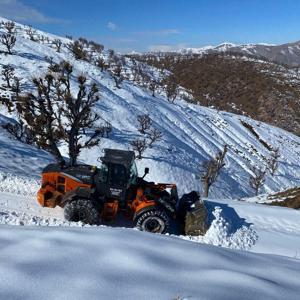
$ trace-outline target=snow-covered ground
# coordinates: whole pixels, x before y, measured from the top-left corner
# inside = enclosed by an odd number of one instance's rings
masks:
[[[192,237],[157,235],[139,232],[131,228],[114,228],[110,226],[85,226],[81,224],[65,222],[61,208],[49,209],[39,207],[35,198],[41,168],[53,160],[48,153],[15,140],[0,126],[0,299],[212,299],[297,299],[300,293],[300,212],[295,210],[227,199],[248,196],[254,193],[249,186],[250,165],[265,167],[271,154],[266,145],[280,149],[279,169],[274,176],[267,176],[263,192],[273,192],[300,184],[300,138],[277,128],[243,117],[190,104],[178,98],[174,104],[169,103],[163,94],[152,97],[151,92],[128,81],[123,82],[121,89],[116,89],[109,72],[104,72],[87,62],[75,61],[64,47],[61,54],[48,46],[28,40],[20,24],[14,56],[0,54],[0,63],[13,65],[26,91],[31,88],[30,77],[45,73],[48,65],[45,56],[52,56],[56,62],[67,58],[74,66],[75,74],[83,74],[100,86],[101,99],[95,108],[114,127],[110,138],[103,138],[100,146],[83,152],[80,157],[83,162],[96,165],[104,147],[128,149],[131,140],[139,136],[136,117],[147,112],[153,120],[153,125],[163,133],[163,140],[144,152],[144,157],[138,164],[140,174],[146,166],[151,168],[147,179],[159,182],[175,182],[181,192],[200,189],[198,170],[202,162],[214,155],[227,144],[229,148],[225,167],[210,194],[211,199],[206,201],[209,213],[210,228],[204,237]],[[0,125],[18,118],[9,112],[0,105]],[[252,126],[260,140],[242,124],[241,120]],[[53,39],[51,35],[40,33]]]
[[[63,220],[63,211],[59,208],[52,209],[39,207],[34,196],[24,193],[24,181],[33,191],[37,184],[26,182],[25,178],[19,189],[15,189],[8,193],[0,192],[0,299],[155,299],[205,299],[296,299],[300,291],[300,212],[296,210],[232,200],[207,200],[206,205],[209,212],[209,230],[204,237],[191,237],[159,235],[140,232],[131,228],[115,228],[108,226],[88,226],[78,223],[67,222]]]
[[[226,299],[230,300],[277,299],[298,299],[300,282],[300,260],[274,255],[256,254],[188,242],[176,238],[138,232],[134,230],[110,228],[32,228],[10,227],[2,226],[0,232],[0,299],[28,299],[32,300],[49,299],[162,299]]]

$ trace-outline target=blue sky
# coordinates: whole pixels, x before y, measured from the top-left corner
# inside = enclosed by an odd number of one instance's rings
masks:
[[[0,16],[9,18],[23,23],[30,24],[40,29],[63,36],[67,34],[76,37],[82,36],[102,43],[107,48],[113,48],[124,53],[132,50],[141,51],[156,50],[160,49],[165,50],[177,49],[183,47],[198,47],[206,45],[215,45],[223,42],[244,43],[258,43],[263,42],[276,44],[300,40],[300,0],[294,0],[160,0],[40,0],[0,0]]]

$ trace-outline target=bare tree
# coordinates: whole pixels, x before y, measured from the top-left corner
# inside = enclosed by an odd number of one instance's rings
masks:
[[[37,31],[29,25],[29,26],[26,27],[25,31],[29,37],[31,41],[36,41],[36,39]]]
[[[40,34],[38,36],[37,34],[38,41],[43,44],[45,43],[46,39],[44,35]]]
[[[15,23],[11,21],[7,21],[9,22],[3,22],[3,27],[7,32],[7,33],[12,35],[15,34]]]
[[[60,39],[55,39],[54,41],[53,39],[53,44],[55,47],[57,52],[60,53],[61,52],[62,42]]]
[[[108,68],[108,66],[105,61],[103,57],[99,57],[96,61],[95,63],[97,67],[99,67],[101,70],[102,72],[103,70]]]
[[[166,95],[168,100],[169,101],[173,103],[178,95],[179,93],[179,87],[174,76],[172,75],[170,75],[164,80],[165,86]]]
[[[8,54],[12,55],[12,51],[14,46],[15,46],[16,40],[16,36],[13,34],[5,33],[0,36],[0,40],[1,44],[2,44],[6,47],[7,51]]]
[[[225,165],[225,158],[227,151],[227,145],[225,145],[222,151],[219,152],[216,156],[205,162],[202,166],[200,170],[201,174],[201,180],[203,185],[203,189],[204,197],[208,197],[210,188],[213,183],[216,182],[221,170]]]
[[[11,88],[12,86],[11,87],[11,82],[14,78],[14,68],[12,66],[8,65],[4,65],[1,73],[3,77],[6,82],[6,84],[7,88]]]
[[[109,134],[112,132],[113,128],[111,124],[112,123],[106,122],[104,126],[105,132],[105,136],[103,137],[109,138]]]
[[[13,83],[11,88],[15,95],[15,99],[17,99],[20,95],[21,91],[21,87],[20,80],[19,78],[15,76],[13,79]]]
[[[148,146],[151,148],[154,143],[162,139],[162,132],[155,128],[153,128],[148,132],[147,136],[149,140]]]
[[[37,92],[37,94],[27,93],[29,94],[21,95],[17,100],[17,110],[21,117],[28,125],[29,130],[36,136],[38,146],[52,153],[59,162],[63,162],[64,161],[58,146],[63,137],[63,131],[61,127],[61,117],[57,115],[60,111],[57,107],[54,89],[55,89],[55,82],[53,77],[51,74],[47,74],[44,78],[38,78],[32,79]]]
[[[122,65],[120,61],[117,61],[115,65],[112,68],[112,76],[115,82],[116,89],[122,87],[119,85],[123,82],[124,78],[122,74],[122,69],[123,69]]]
[[[48,63],[52,66],[54,63],[54,58],[51,56],[45,56],[45,58],[44,58],[47,63]]]
[[[94,129],[96,121],[101,117],[92,111],[93,106],[99,99],[98,89],[95,83],[89,84],[84,76],[77,77],[78,91],[75,97],[71,91],[71,76],[74,68],[67,62],[61,62],[61,68],[60,75],[54,77],[52,74],[48,74],[44,77],[34,79],[33,82],[36,88],[36,94],[28,94],[18,98],[17,108],[19,113],[26,122],[29,128],[37,138],[37,143],[40,147],[49,151],[62,163],[63,159],[58,147],[59,142],[63,140],[68,144],[70,164],[75,166],[80,151],[84,148],[88,148],[99,145],[101,133],[98,129]],[[88,134],[84,134],[87,130]]]
[[[88,43],[91,47],[93,52],[97,52],[101,54],[103,52],[104,48],[105,47],[101,44],[99,44],[93,41],[89,41]]]
[[[115,59],[115,51],[112,49],[108,49],[108,61],[110,66],[114,61]]]
[[[268,170],[269,170],[271,175],[274,176],[274,175],[278,168],[278,160],[280,157],[280,152],[278,147],[271,152],[271,155],[269,159],[268,160]]]
[[[137,159],[142,159],[142,155],[147,148],[147,144],[146,139],[135,139],[129,144],[131,145],[133,150],[137,153]]]
[[[155,93],[159,86],[159,82],[158,81],[153,79],[154,80],[151,80],[149,84],[149,88],[152,93],[152,96],[155,97]]]
[[[99,127],[98,128],[99,132],[100,130],[100,136],[103,137],[109,138],[109,135],[112,131],[112,127],[111,123],[107,122],[105,122],[105,124]]]
[[[83,44],[79,41],[74,41],[74,42],[69,44],[68,47],[68,48],[77,60],[87,60],[87,52],[84,48],[84,44]]]
[[[8,96],[6,96],[0,95],[0,104],[1,104],[7,107],[8,111],[11,112],[13,111],[14,106],[12,101],[10,97]]]
[[[18,140],[24,143],[29,144],[33,144],[35,140],[34,136],[33,135],[26,125],[25,125],[23,121],[21,120],[20,122],[12,123],[7,123],[1,126],[5,129],[13,136]]]
[[[250,174],[249,182],[250,186],[254,189],[256,197],[258,195],[260,187],[262,187],[265,182],[266,170],[264,170],[253,166],[249,169],[251,170],[253,174],[251,176]]]
[[[144,114],[142,115],[138,115],[137,118],[138,123],[139,121],[139,126],[138,131],[143,134],[146,134],[146,131],[150,129],[152,124],[152,121],[149,115],[150,114]]]

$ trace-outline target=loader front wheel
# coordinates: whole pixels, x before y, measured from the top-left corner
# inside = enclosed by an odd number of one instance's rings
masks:
[[[64,208],[64,216],[66,220],[73,222],[78,222],[80,221],[86,224],[91,224],[89,225],[98,224],[100,219],[100,215],[98,210],[91,200],[85,199],[77,199],[67,203]]]
[[[160,209],[154,209],[156,208],[152,209],[146,210],[145,211],[137,214],[134,219],[134,223],[135,227],[142,231],[144,231],[163,234],[169,231],[170,225],[170,219],[168,215],[164,210]]]

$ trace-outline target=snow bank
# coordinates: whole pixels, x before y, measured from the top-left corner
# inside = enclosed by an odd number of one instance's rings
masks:
[[[31,226],[62,226],[67,227],[65,226],[72,227],[92,227],[89,225],[87,225],[81,222],[70,222],[60,219],[48,217],[32,216],[25,213],[22,213],[14,211],[0,211],[0,224],[3,225],[8,225]]]
[[[212,213],[214,218],[205,236],[190,237],[186,237],[182,236],[182,238],[190,240],[196,242],[215,245],[233,249],[245,250],[249,250],[255,243],[258,238],[258,236],[252,225],[248,227],[244,225],[237,229],[234,233],[229,233],[231,232],[230,225],[230,220],[226,220],[222,214],[222,210],[220,207],[216,207]]]
[[[34,179],[35,178],[27,178],[8,173],[5,173],[0,171],[0,192],[13,194],[16,195],[20,195],[24,196],[35,197],[40,185],[39,181]]]
[[[231,232],[229,224],[221,215],[222,210],[217,206],[213,212],[214,218],[205,236],[192,237],[190,236],[179,236],[179,238],[195,242],[215,245],[233,249],[248,250],[254,245],[257,239],[257,235],[254,229],[250,227],[243,226],[232,233]],[[73,227],[92,227],[89,225],[84,224],[81,222],[69,222],[60,218],[56,218],[45,216],[37,216],[24,212],[20,212],[12,210],[4,210],[0,208],[0,225],[38,226],[43,226],[50,227],[54,226]],[[99,226],[91,226],[96,228]]]
[[[262,299],[297,299],[299,295],[300,277],[300,261],[295,259],[230,250],[212,246],[196,244],[170,237],[138,232],[133,230],[109,228],[48,228],[47,230],[38,228],[2,227],[0,233],[0,299],[28,299],[32,300],[49,299],[115,299],[173,299],[177,298],[198,299],[241,299],[245,300]]]

